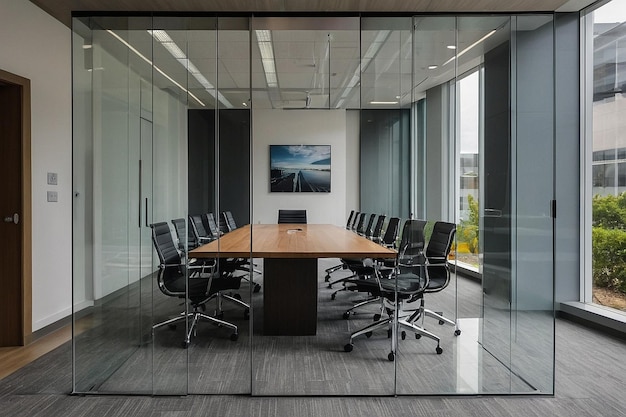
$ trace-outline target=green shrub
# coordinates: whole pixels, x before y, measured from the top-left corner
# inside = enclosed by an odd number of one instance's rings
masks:
[[[619,229],[609,229],[601,227],[593,227],[592,232],[593,246],[592,244],[593,262],[593,279],[595,286],[604,287],[626,292],[626,231]]]
[[[457,242],[466,244],[470,253],[477,254],[479,249],[479,224],[478,201],[472,196],[468,194],[469,215],[468,219],[461,220],[457,228]]]
[[[593,279],[594,285],[618,290],[626,293],[626,192],[616,196],[611,195],[605,196],[594,195],[592,202],[593,218],[592,239]]]

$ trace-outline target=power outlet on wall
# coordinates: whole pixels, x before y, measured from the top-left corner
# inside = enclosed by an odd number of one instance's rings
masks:
[[[50,202],[58,202],[58,192],[56,191],[47,191],[47,201]]]

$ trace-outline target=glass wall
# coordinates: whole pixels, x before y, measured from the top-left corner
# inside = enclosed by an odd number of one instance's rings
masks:
[[[553,174],[553,16],[256,17],[158,16],[76,16],[73,21],[74,139],[74,392],[79,393],[112,393],[158,395],[213,394],[284,395],[393,395],[553,393],[554,342],[552,226]],[[449,264],[450,279],[441,291],[427,292],[400,304],[396,291],[382,304],[376,291],[359,291],[343,282],[354,274],[339,258],[255,257],[255,227],[276,224],[279,209],[306,209],[309,224],[329,224],[345,230],[347,213],[353,210],[402,219],[425,219],[427,242],[438,219],[460,224]],[[300,156],[315,147],[330,148],[330,185],[322,192],[272,190],[270,150],[273,144]],[[418,322],[435,337],[420,337],[399,326],[394,311],[412,314],[424,307],[449,319],[450,323],[421,314]],[[222,259],[229,238],[247,230],[244,252]],[[462,258],[462,248],[472,255],[479,274],[464,277],[453,261]],[[369,332],[354,333],[387,316],[392,319]]]
[[[586,257],[591,259],[586,268],[583,301],[626,312],[626,281],[623,276],[625,261],[620,244],[626,223],[623,213],[626,185],[626,137],[624,133],[624,121],[621,115],[624,109],[624,98],[623,87],[626,80],[626,70],[622,64],[626,56],[626,8],[620,1],[611,1],[584,16],[584,33],[586,81],[586,140],[588,144],[585,154],[586,165],[591,169],[584,182],[587,190],[585,205],[591,223],[586,225],[591,251]]]

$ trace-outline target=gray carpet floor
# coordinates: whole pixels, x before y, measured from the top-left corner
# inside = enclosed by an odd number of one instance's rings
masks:
[[[188,351],[178,348],[178,333],[165,328],[148,348],[135,350],[125,363],[112,365],[103,356],[90,358],[85,350],[77,359],[102,363],[101,373],[108,375],[96,390],[106,392],[106,387],[126,383],[129,390],[139,379],[136,372],[151,372],[151,368],[141,369],[141,364],[152,363],[166,392],[170,389],[166,376],[177,375],[189,354],[190,361],[189,392],[216,394],[160,397],[142,396],[68,396],[72,386],[71,343],[64,345],[0,381],[0,416],[161,416],[165,417],[204,416],[518,416],[626,416],[626,341],[563,319],[556,320],[556,381],[554,397],[536,396],[428,396],[368,397],[370,393],[380,393],[380,387],[373,382],[383,380],[383,387],[394,381],[393,374],[388,371],[390,363],[384,359],[389,344],[385,335],[362,340],[351,354],[340,351],[349,326],[356,326],[360,319],[344,321],[335,314],[349,304],[348,297],[331,302],[324,291],[320,296],[320,305],[327,305],[331,317],[326,320],[321,316],[319,325],[323,332],[311,340],[279,340],[253,335],[253,354],[239,346],[248,346],[246,333],[236,342],[229,341],[226,330],[216,328],[199,334]],[[450,381],[436,378],[438,371],[443,375],[452,362],[458,363],[460,351],[452,346],[459,341],[451,336],[441,344],[446,348],[442,356],[432,353],[424,340],[408,340],[401,342],[401,352],[417,360],[397,361],[398,394],[429,394],[428,390],[416,390],[414,384],[442,384]],[[471,335],[477,305],[465,299],[459,306],[459,316],[467,319],[462,336]],[[249,392],[252,377],[259,397],[220,394],[238,386]],[[416,377],[413,361],[421,368],[424,363],[432,363],[426,379]],[[348,389],[340,377],[344,373],[354,376],[360,381]],[[316,397],[271,397],[275,393],[323,395]],[[218,362],[209,352],[225,348],[230,356],[220,356]],[[347,389],[363,397],[331,397]],[[180,352],[176,360],[161,358],[172,352]],[[237,367],[223,365],[235,363],[243,358],[244,362]],[[464,392],[457,377],[455,390]],[[522,383],[509,376],[509,384]],[[292,360],[276,360],[281,354]],[[316,356],[307,355],[307,350],[316,351]],[[301,363],[301,370],[294,368],[293,363]],[[471,281],[462,283],[458,285],[474,286]],[[180,383],[180,377],[173,377],[175,385]],[[110,365],[116,368],[111,375]]]

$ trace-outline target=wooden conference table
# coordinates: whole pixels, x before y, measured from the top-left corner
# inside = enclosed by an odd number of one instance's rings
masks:
[[[317,295],[318,285],[317,262],[318,258],[395,258],[396,252],[338,226],[321,224],[254,224],[241,227],[224,235],[220,239],[204,245],[191,251],[189,257],[202,258],[263,258],[264,335],[312,335],[316,334],[317,314]]]

